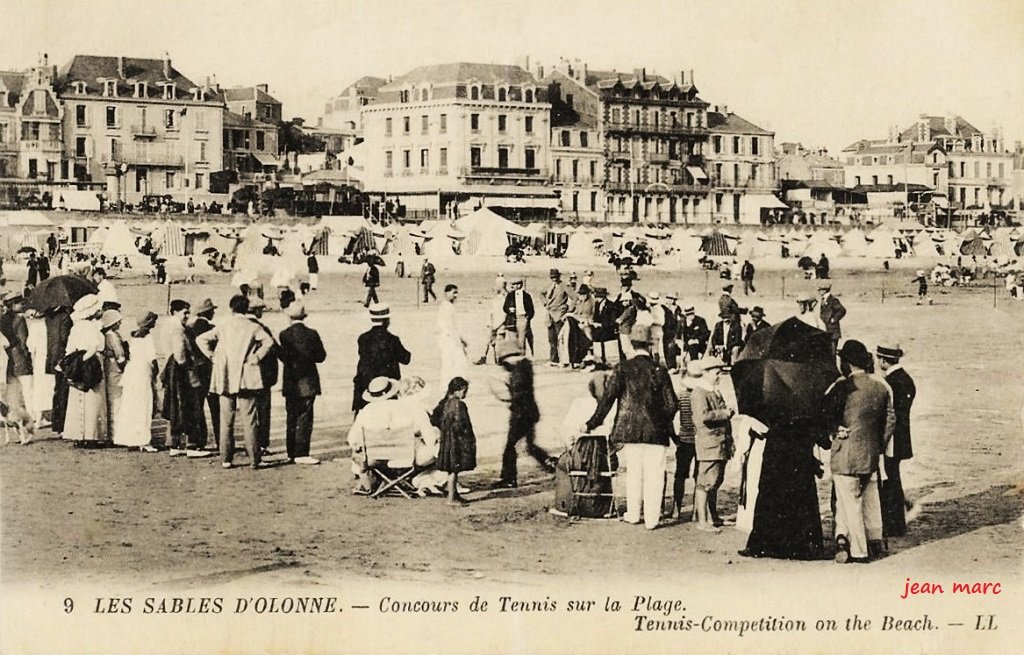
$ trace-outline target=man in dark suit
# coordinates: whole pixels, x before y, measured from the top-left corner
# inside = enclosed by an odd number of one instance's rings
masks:
[[[901,479],[900,463],[913,457],[910,426],[910,411],[916,395],[916,389],[913,379],[903,368],[900,362],[904,353],[898,344],[886,344],[877,346],[876,353],[879,366],[892,391],[895,422],[891,452],[887,450],[884,460],[886,479],[882,484],[881,501],[883,528],[886,536],[902,536],[906,534],[906,512],[908,508]]]
[[[377,294],[377,289],[380,284],[380,275],[379,270],[376,264],[376,256],[371,253],[366,261],[367,268],[363,276],[363,283],[367,291],[364,306],[369,307],[371,303],[380,303]]]
[[[819,306],[820,318],[823,329],[832,337],[833,351],[837,351],[838,343],[842,336],[840,323],[848,311],[839,300],[831,292],[831,284],[823,283],[818,286],[821,299]]]
[[[272,345],[269,353],[259,363],[262,386],[256,393],[257,433],[257,439],[261,452],[261,456],[269,456],[271,409],[271,389],[278,381],[278,360],[279,346],[269,328],[261,321],[266,305],[262,298],[257,297],[252,299],[249,306],[250,320],[262,330],[266,338]]]
[[[370,382],[377,377],[385,377],[395,380],[401,380],[401,365],[408,365],[411,360],[411,353],[405,349],[399,337],[393,334],[388,330],[390,323],[390,310],[388,304],[374,304],[369,307],[369,316],[373,327],[358,337],[358,358],[356,374],[354,380],[354,392],[352,408],[356,413],[368,404],[363,396]]]
[[[196,342],[197,337],[213,329],[214,325],[212,321],[216,308],[211,299],[207,298],[197,308],[195,321],[186,330],[187,336],[193,348],[193,352],[197,353],[195,368],[201,384],[198,394],[200,395],[200,413],[202,413],[202,399],[206,400],[215,439],[214,447],[219,447],[219,397],[209,392],[212,375],[212,362],[203,355]],[[205,415],[204,417],[204,433],[205,431]],[[205,437],[202,441],[206,441]]]
[[[765,320],[765,313],[763,308],[759,306],[755,306],[750,311],[751,321],[746,327],[745,333],[743,341],[747,342],[754,333],[772,326],[769,322]]]
[[[839,352],[840,369],[845,377],[832,386],[826,394],[825,406],[835,408],[834,417],[838,423],[832,443],[830,461],[836,498],[835,529],[837,544],[836,562],[841,563],[852,561],[866,562],[870,556],[884,553],[883,530],[879,497],[879,457],[884,453],[895,424],[891,391],[886,384],[867,373],[872,367],[872,356],[860,341],[847,340]]]
[[[616,320],[618,313],[615,304],[609,301],[607,289],[599,286],[595,291],[595,301],[592,322],[593,351],[595,360],[598,356],[598,351],[600,347],[600,361],[602,365],[607,365],[606,344],[617,340],[616,327]]]
[[[510,290],[506,296],[503,307],[506,315],[506,328],[511,332],[515,333],[518,347],[525,353],[528,344],[531,355],[534,351],[531,324],[535,311],[532,297],[524,288],[524,280],[520,278],[509,279]]]
[[[321,339],[317,331],[306,326],[303,322],[307,315],[303,302],[294,302],[285,311],[291,320],[290,326],[281,332],[279,357],[283,363],[283,374],[282,393],[285,398],[286,412],[286,446],[288,459],[298,464],[309,465],[318,464],[319,460],[309,455],[316,396],[321,393],[317,364],[326,360],[326,354]]]
[[[742,349],[744,343],[741,323],[738,316],[723,310],[712,331],[708,344],[707,355],[721,358],[727,365],[731,365]]]
[[[54,375],[54,388],[52,400],[51,427],[52,431],[59,435],[63,433],[68,401],[69,388],[68,383],[62,372],[57,370],[58,365],[65,355],[66,346],[72,325],[69,308],[63,307],[58,307],[47,311],[45,317],[47,337],[47,351],[45,373]]]
[[[682,337],[684,349],[689,361],[697,361],[703,357],[710,335],[710,330],[705,319],[695,314],[694,306],[688,306],[683,313]]]
[[[526,450],[546,471],[554,473],[556,459],[535,443],[536,425],[540,417],[535,397],[533,364],[518,347],[515,343],[509,340],[503,340],[496,345],[496,357],[507,376],[494,384],[495,395],[509,407],[509,421],[506,442],[503,452],[500,479],[492,485],[496,488],[515,488],[518,484],[518,475],[516,445],[522,440],[526,442]]]
[[[744,295],[749,295],[749,293],[757,293],[753,283],[755,272],[755,268],[749,260],[745,260],[740,271],[740,276],[743,286]]]
[[[659,523],[664,492],[666,453],[670,440],[674,440],[672,420],[676,410],[677,401],[668,372],[652,359],[650,328],[643,324],[635,324],[629,336],[633,354],[628,360],[621,361],[616,365],[594,412],[585,425],[580,427],[580,434],[590,433],[603,423],[613,404],[618,404],[610,438],[613,443],[622,445],[622,455],[626,460],[626,511],[623,518],[627,523],[639,524],[642,516],[646,527],[653,530]]]
[[[732,282],[723,283],[722,292],[718,302],[720,315],[727,315],[731,318],[735,318],[738,323],[740,316],[747,314],[747,308],[741,308],[731,295],[734,287]]]

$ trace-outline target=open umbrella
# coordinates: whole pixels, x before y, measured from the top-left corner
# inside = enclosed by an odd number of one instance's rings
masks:
[[[21,246],[17,252],[18,254],[33,253],[37,252],[36,248],[32,246]]]
[[[839,376],[829,335],[792,316],[783,322],[754,333],[735,362],[731,373],[740,413],[754,417],[769,427],[804,419],[818,420],[822,412],[822,402],[826,390]]]
[[[202,254],[207,256],[220,254],[219,253],[218,249],[214,247],[207,247],[202,250]]]
[[[86,295],[98,293],[97,287],[91,282],[82,277],[75,275],[59,275],[43,281],[34,289],[28,303],[29,307],[44,312],[57,307],[73,307],[76,301]]]

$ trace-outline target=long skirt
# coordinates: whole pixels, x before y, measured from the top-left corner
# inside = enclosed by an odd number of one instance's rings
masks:
[[[101,443],[109,441],[107,426],[107,414],[106,381],[102,379],[96,387],[89,391],[82,391],[73,387],[69,388],[67,409],[64,425],[63,437],[68,440]]]

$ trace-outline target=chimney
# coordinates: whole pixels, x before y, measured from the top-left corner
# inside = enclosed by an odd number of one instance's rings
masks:
[[[117,67],[118,77],[122,79],[126,79],[125,68],[125,56],[117,56]]]
[[[545,69],[543,65],[538,63],[536,66],[536,76],[538,80],[545,78]]]
[[[269,93],[269,87],[267,83],[261,83],[263,84],[258,84],[256,85],[256,89],[263,92],[264,93]]]
[[[583,62],[582,67],[582,71],[580,81],[581,85],[586,85],[588,76],[588,66],[586,62]]]
[[[721,113],[724,115],[728,116],[730,112],[727,105],[722,105],[721,108]]]
[[[681,70],[680,73],[680,85],[685,86],[687,83],[687,79],[686,72],[685,70]]]
[[[694,73],[693,69],[690,69],[689,74],[689,80],[690,85],[694,85],[695,84],[694,79]]]
[[[163,74],[166,79],[171,79],[171,70],[172,72],[171,59],[169,53],[165,51],[164,55],[163,66]]]

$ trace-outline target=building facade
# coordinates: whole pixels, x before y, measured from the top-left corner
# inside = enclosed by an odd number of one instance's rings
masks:
[[[50,66],[45,55],[38,65],[24,72],[0,72],[0,178],[53,182],[68,178],[64,162],[64,147],[61,136],[63,109],[55,91],[56,67]]]
[[[758,224],[765,222],[768,212],[787,208],[778,198],[779,184],[775,167],[774,134],[729,111],[728,106],[720,106],[707,113],[710,136],[705,158],[711,186],[709,201],[712,221],[718,223],[735,223]]]
[[[829,156],[827,149],[809,149],[798,143],[787,142],[780,144],[776,159],[777,176],[780,183],[788,180],[793,181],[812,181],[823,182],[836,187],[844,187],[845,177],[843,163]]]
[[[226,111],[224,117],[222,141],[224,150],[223,159],[224,170],[236,171],[240,182],[250,180],[257,175],[273,174],[279,167],[278,127],[276,123],[263,122],[231,111]]]
[[[461,63],[419,67],[381,87],[378,100],[363,107],[362,116],[365,144],[364,183],[366,192],[398,202],[407,208],[407,216],[427,217],[464,212],[481,205],[504,210],[512,218],[547,218],[557,209],[557,200],[551,188],[547,164],[550,160],[550,105],[544,100],[541,87],[533,76],[519,66]]]
[[[253,86],[244,87],[239,86],[223,89],[222,93],[226,109],[248,119],[275,125],[283,121],[282,103],[269,94],[269,85],[264,83]]]
[[[64,107],[62,132],[70,179],[83,182],[105,182],[109,202],[137,203],[146,195],[170,195],[180,200],[208,192],[210,173],[223,170],[224,101],[210,88],[197,86],[173,67],[169,55],[162,59],[144,59],[119,56],[107,57],[76,55],[60,72],[56,90]]]
[[[364,76],[335,96],[327,101],[324,108],[324,114],[319,122],[319,126],[325,130],[344,131],[354,134],[361,131],[363,108],[376,101],[381,87],[388,83],[386,79],[370,76]]]

